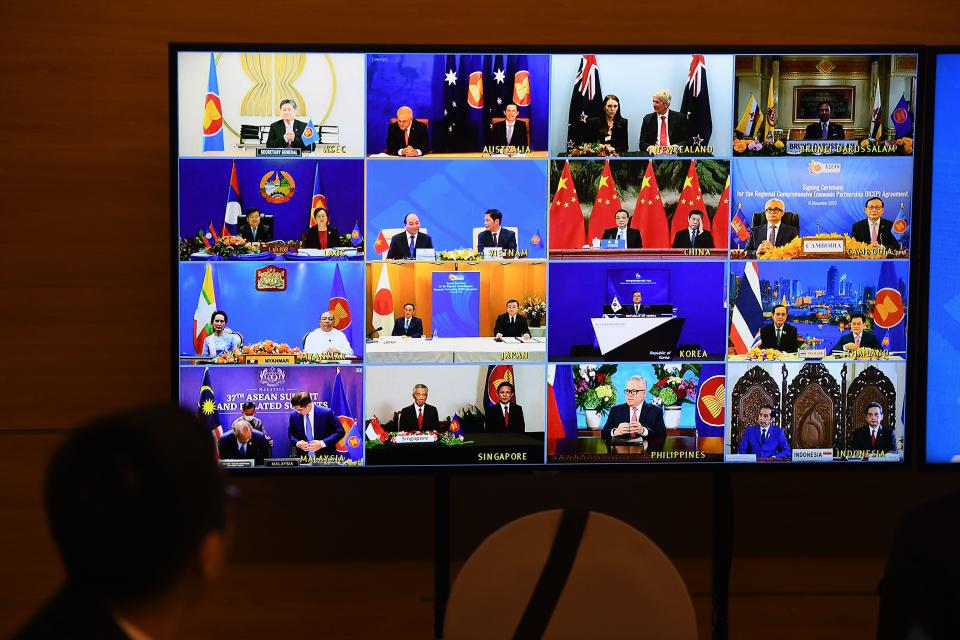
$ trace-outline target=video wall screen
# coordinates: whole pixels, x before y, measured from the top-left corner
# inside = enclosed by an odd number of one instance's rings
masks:
[[[918,58],[916,52],[830,53],[581,53],[462,51],[277,52],[266,50],[213,51],[184,46],[174,51],[175,222],[179,241],[175,314],[179,402],[196,410],[210,430],[223,465],[232,468],[373,467],[644,464],[901,462],[913,429],[906,417],[910,264]],[[930,349],[949,358],[949,347],[932,331]]]

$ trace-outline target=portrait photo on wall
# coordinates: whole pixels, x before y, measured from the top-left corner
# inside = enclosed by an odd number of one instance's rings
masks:
[[[908,264],[900,261],[834,263],[827,261],[793,262],[731,262],[728,288],[730,299],[730,332],[728,346],[729,360],[801,360],[808,358],[872,360],[903,360],[906,356],[908,293]]]
[[[635,262],[613,263],[599,262],[555,263],[549,265],[548,317],[558,321],[552,322],[548,348],[550,361],[568,362],[599,359],[608,362],[639,361],[673,361],[724,360],[726,315],[725,264],[718,262]]]
[[[368,465],[457,465],[544,464],[544,365],[506,364],[456,366],[373,366],[365,368],[367,385],[365,419],[366,457]]]
[[[179,352],[182,362],[207,363],[235,366],[245,364],[305,364],[335,360],[347,362],[360,360],[363,355],[363,333],[358,321],[363,309],[363,264],[347,262],[299,262],[263,265],[253,262],[179,263]]]
[[[276,157],[329,156],[363,157],[363,127],[364,95],[363,78],[364,58],[362,54],[216,52],[178,52],[177,57],[177,107],[179,156],[257,156],[265,154]]]
[[[215,260],[362,260],[364,235],[363,187],[364,173],[363,161],[343,159],[303,160],[257,158],[253,159],[180,159],[179,164],[179,219],[180,259],[196,261]]]
[[[733,155],[761,156],[853,154],[882,155],[912,155],[915,117],[913,106],[917,88],[917,56],[913,54],[827,55],[742,55],[736,57],[736,77],[734,95],[736,105],[733,144]]]
[[[461,260],[545,258],[546,219],[544,212],[547,185],[546,162],[503,163],[496,160],[435,160],[428,163],[401,163],[379,160],[367,161],[367,223],[369,230],[366,260],[398,260],[421,259]]]
[[[676,462],[722,462],[726,396],[723,365],[706,363],[578,363],[550,365],[547,378],[547,463]]]
[[[479,263],[367,263],[366,268],[367,290],[366,295],[367,329],[366,360],[372,363],[422,362],[437,363],[499,362],[504,361],[544,361],[546,354],[546,263],[541,261],[497,262],[486,261]]]
[[[180,405],[195,410],[202,423],[209,429],[216,444],[220,462],[224,467],[241,468],[266,466],[287,468],[305,465],[359,465],[363,463],[363,439],[361,419],[363,368],[329,366],[291,367],[270,365],[251,367],[180,367]]]
[[[415,54],[377,53],[367,55],[367,150],[367,154],[411,158],[439,155],[462,157],[546,157],[549,87],[549,56],[517,54]]]
[[[729,363],[727,371],[729,418],[726,461],[749,462],[826,462],[842,460],[899,462],[903,460],[906,377],[906,364],[902,362],[854,362]]]
[[[665,259],[726,259],[730,201],[730,162],[723,160],[659,160],[553,160],[550,164],[549,246],[551,259],[622,259],[650,257]]]
[[[787,158],[773,162],[763,158],[743,158],[733,162],[734,215],[730,225],[732,256],[755,255],[760,258],[778,260],[799,258],[860,259],[905,258],[909,256],[913,185],[913,162],[910,158],[838,157],[834,158]]]
[[[695,54],[633,55],[609,54],[555,55],[551,57],[551,76],[550,149],[553,156],[587,157],[598,156],[610,157],[663,155],[698,156],[725,155],[726,141],[731,134],[731,109],[732,101],[730,81],[733,71],[733,56]]]

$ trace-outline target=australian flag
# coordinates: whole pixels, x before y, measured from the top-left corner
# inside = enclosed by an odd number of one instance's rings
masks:
[[[704,56],[694,54],[692,58],[687,81],[685,87],[680,111],[686,116],[692,144],[693,146],[708,145],[712,132],[712,123],[708,90],[706,65]]]
[[[446,55],[445,63],[440,69],[440,76],[435,80],[442,84],[443,92],[443,104],[439,130],[435,136],[438,142],[439,150],[447,152],[466,151],[464,143],[467,87],[467,79],[458,77],[457,55]]]
[[[568,117],[568,147],[578,146],[583,140],[582,131],[588,119],[592,117],[598,117],[603,114],[602,94],[596,55],[583,55],[580,64],[573,86]]]
[[[492,128],[492,118],[503,118],[506,104],[512,100],[512,85],[507,78],[507,70],[504,55],[487,56],[488,67],[485,73],[485,108],[488,137]]]
[[[338,369],[335,379],[331,401],[329,406],[336,420],[343,426],[345,433],[344,437],[336,444],[336,452],[353,461],[360,461],[363,456],[363,439],[360,426],[353,417],[347,399],[341,375]]]

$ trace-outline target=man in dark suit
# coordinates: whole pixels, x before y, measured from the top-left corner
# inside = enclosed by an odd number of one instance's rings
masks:
[[[688,228],[677,233],[673,241],[672,248],[714,248],[714,241],[711,233],[702,229],[703,212],[695,210],[688,212]]]
[[[884,201],[876,196],[867,200],[865,204],[865,210],[866,218],[853,224],[850,235],[858,241],[875,246],[883,246],[889,249],[895,250],[899,248],[899,244],[892,233],[892,222],[882,218],[884,210]]]
[[[334,416],[331,410],[314,403],[309,392],[299,391],[290,400],[293,410],[289,416],[288,435],[292,455],[312,460],[318,455],[337,455],[335,446],[345,434],[344,428]]]
[[[485,433],[525,433],[525,425],[522,407],[515,403],[513,385],[509,382],[503,381],[497,387],[497,393],[499,397],[499,403],[485,407]]]
[[[886,452],[896,452],[897,446],[895,430],[882,427],[883,409],[879,403],[873,402],[866,405],[865,410],[866,424],[854,429],[849,447],[855,451]]]
[[[790,460],[792,455],[791,449],[781,428],[773,424],[773,407],[769,405],[762,405],[758,414],[758,424],[749,426],[743,432],[738,450],[739,454],[754,454],[759,459],[771,459]]]
[[[659,407],[644,402],[647,386],[646,380],[642,376],[634,375],[627,380],[624,391],[626,402],[611,408],[601,434],[604,439],[609,441],[612,437],[631,439],[638,437],[648,437],[663,438],[667,434],[662,411]]]
[[[785,210],[785,203],[779,199],[769,199],[765,205],[765,212],[766,223],[752,229],[750,237],[745,247],[747,251],[763,252],[775,247],[780,247],[787,244],[799,235],[799,231],[796,227],[781,223]]]
[[[240,226],[238,230],[241,237],[250,242],[269,242],[273,241],[273,231],[271,226],[261,221],[261,212],[255,208],[251,208],[246,211],[245,217],[246,219],[246,224]]]
[[[386,259],[394,260],[409,259],[416,259],[416,249],[426,249],[433,248],[432,239],[426,234],[420,232],[420,223],[418,215],[414,213],[408,213],[404,219],[405,230],[395,235],[391,239]]]
[[[672,98],[672,93],[664,88],[653,93],[653,112],[644,116],[641,126],[639,144],[640,151],[649,153],[653,147],[688,146],[690,142],[686,118],[684,114],[669,109]]]
[[[477,250],[482,253],[484,248],[501,247],[507,256],[516,256],[518,247],[515,233],[511,230],[502,227],[502,213],[496,209],[488,209],[484,215],[484,222],[485,230],[478,235]]]
[[[605,229],[601,239],[622,239],[626,241],[625,248],[642,248],[642,238],[639,230],[628,227],[629,214],[625,209],[619,209],[615,215],[616,227]]]
[[[440,426],[438,412],[435,406],[426,404],[428,397],[428,386],[421,384],[416,384],[413,389],[413,394],[414,403],[400,410],[397,424],[399,431],[437,431]]]
[[[873,332],[865,330],[866,317],[860,313],[856,313],[851,316],[850,326],[850,332],[844,333],[833,347],[832,351],[851,351],[861,348],[865,348],[882,349],[881,344]]]
[[[830,121],[831,113],[831,105],[827,102],[820,102],[818,108],[819,122],[810,124],[805,128],[804,140],[841,140],[845,139],[844,129],[842,125]]]
[[[387,136],[387,153],[391,155],[415,157],[429,153],[428,130],[426,125],[415,119],[412,109],[406,106],[402,106],[397,111],[396,121],[389,124]]]
[[[266,438],[262,433],[253,430],[252,425],[245,418],[241,417],[233,422],[230,432],[223,435],[218,442],[219,455],[221,459],[254,459],[256,466],[263,466],[265,458],[270,457],[270,449]]]
[[[421,338],[423,335],[423,325],[421,319],[413,315],[415,311],[415,306],[411,303],[406,303],[403,308],[403,317],[396,320],[391,335],[394,336],[405,336],[413,338]]]
[[[612,312],[619,316],[639,316],[652,315],[653,311],[650,305],[643,304],[642,299],[642,291],[636,290],[632,292],[630,304],[621,306],[618,312]]]
[[[497,147],[515,147],[523,152],[528,150],[528,136],[526,123],[517,119],[519,109],[515,103],[509,102],[505,107],[504,112],[505,120],[492,125],[490,146]]]
[[[494,332],[496,338],[509,337],[519,337],[523,339],[529,339],[530,335],[528,325],[525,317],[519,314],[519,302],[514,299],[509,299],[506,304],[506,313],[499,315],[495,321]]]
[[[795,327],[786,323],[788,312],[786,305],[779,304],[774,307],[772,316],[773,322],[762,327],[760,333],[761,340],[760,349],[775,349],[783,352],[794,353],[798,351],[799,347],[798,333]]]
[[[312,149],[313,145],[305,145],[302,139],[302,135],[306,127],[306,123],[296,119],[297,103],[291,99],[283,99],[280,104],[281,119],[271,124],[266,144],[267,148],[287,148]]]

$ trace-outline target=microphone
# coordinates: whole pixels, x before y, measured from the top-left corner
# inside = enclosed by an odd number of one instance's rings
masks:
[[[382,325],[381,327],[377,327],[369,332],[367,334],[367,339],[369,340],[373,340],[372,335],[381,331],[382,329]]]

